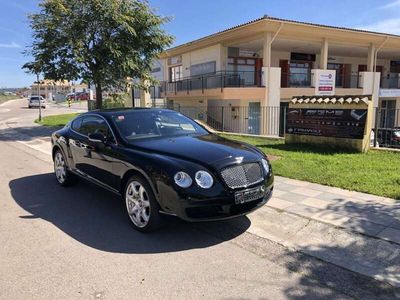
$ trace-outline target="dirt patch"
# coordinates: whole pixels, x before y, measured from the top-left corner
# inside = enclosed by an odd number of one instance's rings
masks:
[[[268,159],[271,161],[275,161],[281,159],[281,158],[282,157],[278,156],[267,154]]]

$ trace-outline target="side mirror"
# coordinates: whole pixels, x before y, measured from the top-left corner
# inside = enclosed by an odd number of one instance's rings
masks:
[[[98,132],[96,133],[90,133],[88,136],[89,141],[93,143],[102,144],[100,143],[105,143],[106,138],[105,137],[102,133]]]

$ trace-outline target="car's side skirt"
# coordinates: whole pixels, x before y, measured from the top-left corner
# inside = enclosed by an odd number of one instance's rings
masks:
[[[103,188],[119,196],[121,196],[121,193],[117,190],[111,187],[96,179],[84,173],[77,170],[74,170],[70,169],[70,171],[81,178],[82,178]]]

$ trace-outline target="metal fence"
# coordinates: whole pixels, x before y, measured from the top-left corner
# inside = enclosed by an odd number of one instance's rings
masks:
[[[244,134],[278,136],[283,136],[286,119],[286,107],[260,107],[258,103],[251,104],[248,106],[183,106],[177,104],[171,105],[159,105],[155,107],[172,109],[200,122],[205,125],[217,131]]]
[[[375,112],[376,118],[375,118],[374,141],[374,146],[394,148],[400,148],[400,109],[390,108],[376,108]]]
[[[306,88],[312,86],[312,79],[311,72],[293,73],[295,72],[281,72],[281,87]],[[360,79],[359,75],[355,74],[344,74],[336,73],[335,86],[338,88],[360,88]]]
[[[209,89],[222,89],[226,87],[258,87],[262,85],[261,78],[261,71],[221,71],[210,74],[205,74],[197,76],[193,76],[172,82],[166,82],[168,81],[161,82],[160,88],[161,93],[169,93],[188,92],[195,90],[199,90],[203,91]]]

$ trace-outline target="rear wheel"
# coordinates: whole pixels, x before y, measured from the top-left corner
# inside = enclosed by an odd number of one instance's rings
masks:
[[[74,183],[75,183],[75,178],[73,174],[68,170],[65,158],[62,152],[59,149],[55,151],[54,158],[54,169],[57,181],[60,185],[64,186],[68,186]]]
[[[149,232],[158,229],[162,224],[161,216],[159,212],[160,208],[151,188],[147,181],[143,178],[139,176],[132,176],[127,182],[124,195],[127,213],[136,230],[143,232]]]

